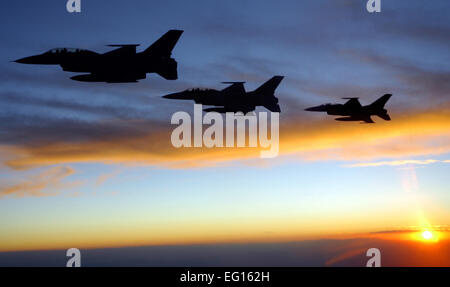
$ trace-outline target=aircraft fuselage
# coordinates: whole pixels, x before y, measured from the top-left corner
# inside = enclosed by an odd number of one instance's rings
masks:
[[[241,112],[246,113],[252,111],[254,111],[257,106],[263,106],[267,104],[268,99],[253,91],[251,92],[246,92],[244,96],[236,93],[211,89],[192,89],[194,90],[189,90],[164,96],[164,98],[170,99],[189,100],[193,100],[197,104],[213,106],[223,106],[220,108],[208,108],[207,111],[228,112]],[[273,104],[278,105],[278,99],[273,96]]]
[[[194,100],[196,104],[214,106],[214,107],[207,108],[203,111],[224,113],[229,112],[241,112],[245,114],[249,112],[254,111],[257,106],[263,106],[272,112],[282,112],[278,103],[278,99],[274,94],[276,89],[282,80],[284,76],[274,76],[255,90],[250,92],[246,92],[244,86],[244,82],[221,82],[225,84],[230,84],[230,86],[222,90],[208,89],[201,89],[197,88],[184,91],[163,96],[163,98],[169,99],[186,100]]]
[[[369,106],[362,106],[358,108],[349,108],[342,104],[327,104],[315,107],[306,109],[308,111],[314,111],[325,112],[329,115],[346,116],[350,116],[361,115],[370,116],[377,115],[381,112],[383,113],[387,113],[387,109],[378,110],[380,109],[374,109]]]
[[[29,64],[60,65],[63,71],[98,74],[113,74],[117,71],[120,71],[121,79],[126,72],[122,72],[127,70],[132,77],[139,75],[144,79],[146,73],[155,73],[165,69],[169,70],[173,70],[177,68],[177,63],[173,58],[161,57],[154,57],[142,53],[138,53],[127,55],[117,55],[99,54],[95,52],[86,50],[80,50],[78,48],[76,52],[49,53],[23,58],[15,61],[19,63]],[[78,80],[92,78],[93,81],[96,76],[88,75],[79,75],[72,78]],[[176,79],[177,75],[168,75],[168,79]]]
[[[177,71],[177,62],[171,57],[172,51],[178,40],[183,32],[182,30],[170,30],[142,52],[136,53],[137,44],[111,45],[108,46],[120,48],[101,54],[89,50],[66,48],[59,48],[50,50],[42,54],[16,60],[17,63],[29,64],[60,65],[64,71],[83,73],[89,73],[71,77],[74,80],[92,82],[135,82],[138,80],[146,78],[146,73],[157,73],[162,77],[169,80],[175,80],[178,78]]]
[[[343,116],[334,120],[341,121],[362,121],[368,123],[373,123],[371,116],[375,115],[387,121],[391,120],[386,109],[383,107],[392,95],[390,94],[385,94],[373,103],[369,105],[363,106],[359,103],[358,98],[343,98],[350,100],[344,104],[325,104],[318,106],[305,109],[306,111],[319,112],[325,112],[329,115],[340,116]]]

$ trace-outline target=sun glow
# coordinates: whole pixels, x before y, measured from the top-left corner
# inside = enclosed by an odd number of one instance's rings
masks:
[[[413,239],[416,240],[421,241],[425,243],[435,243],[439,241],[439,232],[432,230],[426,229],[418,232],[414,232],[412,235]]]
[[[426,230],[427,231],[423,231],[422,234],[423,239],[428,240],[432,239],[433,237],[433,235],[430,231]]]

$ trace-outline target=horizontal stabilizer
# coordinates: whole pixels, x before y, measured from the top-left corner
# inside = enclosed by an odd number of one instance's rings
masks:
[[[376,115],[383,119],[387,121],[390,121],[391,119],[389,115],[390,114],[384,113],[386,114],[380,114]]]
[[[176,67],[174,68],[170,68],[155,72],[162,77],[167,80],[177,80],[178,78],[177,70]]]
[[[264,104],[264,107],[269,110],[269,111],[274,112],[280,113],[281,112],[281,108],[280,108],[279,104]]]

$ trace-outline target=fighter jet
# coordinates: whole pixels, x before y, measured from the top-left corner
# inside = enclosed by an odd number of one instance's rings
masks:
[[[284,76],[275,76],[253,91],[246,93],[244,86],[244,82],[222,82],[223,84],[232,84],[226,88],[221,90],[209,89],[198,89],[200,88],[189,89],[184,91],[163,96],[162,98],[184,100],[194,100],[196,104],[202,104],[216,107],[205,108],[204,111],[209,112],[217,112],[221,113],[232,112],[242,112],[245,114],[255,110],[256,106],[263,106],[273,112],[280,112],[280,107],[278,103],[278,99],[273,95],[276,89],[282,80]]]
[[[110,45],[108,46],[120,48],[102,54],[87,50],[82,49],[60,48],[50,50],[42,54],[16,60],[17,63],[30,64],[60,65],[63,71],[85,73],[89,73],[71,77],[72,80],[87,82],[104,82],[111,83],[134,82],[146,78],[146,73],[156,73],[168,80],[175,80],[178,78],[177,71],[177,62],[171,56],[172,51],[183,31],[179,30],[170,30],[144,51],[137,53],[136,48],[139,44]]]
[[[390,94],[386,94],[371,104],[370,105],[362,106],[357,98],[342,98],[349,100],[344,104],[326,104],[318,106],[305,109],[306,111],[321,112],[326,112],[330,115],[346,116],[337,118],[334,120],[341,121],[358,121],[368,123],[375,123],[371,118],[371,116],[375,115],[387,121],[391,120],[390,116],[388,115],[387,111],[384,107],[386,103],[392,95]]]

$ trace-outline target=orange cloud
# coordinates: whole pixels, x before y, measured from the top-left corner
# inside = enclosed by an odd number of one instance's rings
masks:
[[[293,121],[289,124],[287,136],[280,145],[284,153],[299,153],[303,159],[314,160],[364,160],[382,158],[397,158],[413,156],[436,154],[444,154],[450,152],[450,109],[442,109],[407,113],[398,115],[390,122],[380,121],[372,125],[352,123],[337,123],[330,121],[313,124],[303,124]]]
[[[108,180],[117,176],[120,172],[120,170],[114,170],[113,172],[101,174],[97,179],[95,184],[97,185],[95,186],[100,186],[102,185]]]
[[[0,185],[0,198],[7,197],[40,197],[51,196],[59,194],[59,191],[61,188],[67,186],[61,181],[65,178],[73,174],[74,170],[69,167],[61,167],[53,167],[37,175],[31,176],[30,178],[19,183],[9,185],[5,184]]]
[[[288,118],[285,122],[281,116],[280,137],[280,156],[288,155],[290,159],[309,160],[371,160],[381,158],[400,158],[416,156],[444,154],[450,152],[450,109],[445,107],[438,110],[420,111],[394,115],[391,122],[379,121],[374,125],[335,122],[329,117],[315,122],[307,121],[303,118]],[[15,146],[2,147],[9,150],[15,157],[5,162],[10,168],[19,169],[57,164],[98,162],[108,163],[156,165],[167,167],[201,167],[236,160],[259,159],[260,148],[175,148],[171,145],[170,136],[174,126],[132,136],[123,136],[105,139],[73,142],[63,141],[45,145]]]

